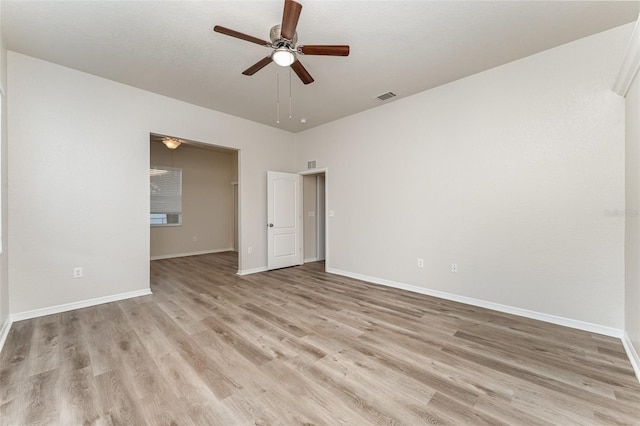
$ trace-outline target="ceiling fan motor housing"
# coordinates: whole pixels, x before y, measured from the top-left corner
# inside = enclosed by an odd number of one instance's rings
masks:
[[[295,32],[292,40],[288,40],[282,37],[281,32],[281,25],[274,25],[270,31],[270,37],[272,44],[274,48],[284,47],[288,47],[288,48],[293,50],[293,48],[297,42],[297,32]]]

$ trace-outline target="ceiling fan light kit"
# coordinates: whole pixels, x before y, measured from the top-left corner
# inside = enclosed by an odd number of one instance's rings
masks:
[[[286,48],[280,48],[273,51],[271,58],[278,65],[284,67],[290,66],[296,59],[295,54],[290,51]]]
[[[245,70],[242,74],[251,76],[272,62],[284,67],[289,66],[305,85],[312,83],[314,79],[301,63],[296,55],[348,56],[350,52],[349,45],[318,45],[296,46],[297,38],[296,28],[302,8],[301,4],[293,0],[285,0],[282,21],[280,25],[273,26],[270,30],[270,42],[224,27],[216,25],[213,31],[229,36],[241,39],[273,49],[272,53]]]
[[[174,150],[178,148],[182,143],[182,141],[178,139],[166,137],[162,139],[162,143],[168,148],[172,150]]]

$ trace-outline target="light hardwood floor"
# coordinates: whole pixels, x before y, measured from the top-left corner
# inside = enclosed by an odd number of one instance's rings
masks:
[[[640,389],[620,340],[327,274],[320,263],[242,277],[235,275],[236,257],[232,252],[150,262],[152,295],[14,323],[0,358],[0,413],[2,425],[50,424],[55,425],[340,425],[418,424],[577,425],[640,424]]]

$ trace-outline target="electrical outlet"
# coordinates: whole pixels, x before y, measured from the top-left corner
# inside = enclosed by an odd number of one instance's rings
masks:
[[[451,272],[453,273],[457,273],[458,271],[458,264],[454,263],[452,263],[451,266]]]
[[[248,254],[252,254],[253,252],[253,247],[248,247]]]
[[[83,268],[81,267],[75,267],[73,271],[73,277],[76,278],[82,278],[83,276]]]
[[[417,267],[422,268],[424,267],[424,260],[422,258],[418,258],[417,261]]]

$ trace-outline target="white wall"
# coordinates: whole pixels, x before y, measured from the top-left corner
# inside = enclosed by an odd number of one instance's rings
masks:
[[[237,181],[237,152],[206,149],[200,146],[183,144],[176,150],[170,150],[158,141],[151,141],[150,146],[151,165],[175,167],[182,169],[182,224],[178,226],[155,226],[150,228],[150,254],[152,259],[193,254],[206,252],[232,250],[234,245],[234,199],[232,182]]]
[[[607,210],[624,209],[624,100],[611,92],[632,28],[632,24],[587,38],[298,134],[297,168],[302,171],[309,160],[317,160],[317,166],[329,168],[329,209],[336,212],[330,220],[330,270],[436,291],[620,330],[624,321],[624,220],[604,214]],[[450,264],[458,263],[459,273],[451,273]],[[425,268],[417,268],[417,257],[425,260]]]
[[[241,270],[266,266],[266,170],[294,171],[295,149],[292,134],[262,125],[167,98],[10,51],[8,57],[8,84],[13,95],[9,99],[9,222],[9,245],[13,248],[9,260],[10,312],[17,313],[149,288],[148,168],[149,164],[149,132],[176,135],[192,140],[240,149],[241,247],[245,248],[240,260]],[[84,267],[84,279],[72,279],[72,271],[75,266]],[[248,246],[253,246],[253,255],[245,254]]]
[[[626,96],[626,203],[625,256],[625,331],[635,350],[636,354],[640,354],[640,77],[636,76]]]

